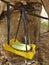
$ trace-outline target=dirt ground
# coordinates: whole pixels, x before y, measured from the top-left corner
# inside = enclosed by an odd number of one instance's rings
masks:
[[[40,54],[39,55],[41,59],[40,62],[44,64],[45,65],[49,65],[49,51],[48,53],[49,49],[49,32],[45,33],[43,33],[40,38],[39,51]]]

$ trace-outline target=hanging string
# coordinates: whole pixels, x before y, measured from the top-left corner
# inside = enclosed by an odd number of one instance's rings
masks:
[[[8,45],[10,42],[10,6],[8,2],[7,7],[7,22],[8,34]]]
[[[20,18],[17,29],[15,38],[14,42],[16,42],[16,40],[18,33],[20,25],[21,20],[21,16],[20,14]]]

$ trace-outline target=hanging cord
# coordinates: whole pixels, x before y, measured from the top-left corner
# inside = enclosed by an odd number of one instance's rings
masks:
[[[24,35],[26,47],[26,52],[27,50],[27,35],[28,37],[27,32],[27,25],[25,15],[25,10],[22,6],[21,10],[21,14],[24,25]]]
[[[40,18],[44,19],[49,20],[49,18],[45,17],[35,14],[34,14],[30,12],[26,12],[26,14],[27,14]]]
[[[10,42],[9,43],[10,40],[10,7],[8,2],[7,7],[7,22],[8,34],[8,45]]]
[[[26,53],[27,51],[27,35],[28,37],[27,32],[27,22],[25,16],[25,10],[22,6],[21,8],[21,14],[24,25],[24,36],[26,47]],[[27,65],[27,59],[25,59],[25,64]]]
[[[18,33],[20,25],[21,20],[21,16],[20,14],[20,18],[17,29],[15,38],[14,42],[16,42],[16,40]]]

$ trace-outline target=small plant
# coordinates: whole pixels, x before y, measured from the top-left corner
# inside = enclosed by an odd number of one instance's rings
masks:
[[[44,62],[42,65],[46,65]]]
[[[44,28],[48,26],[48,22],[42,22],[41,24],[41,28]]]

